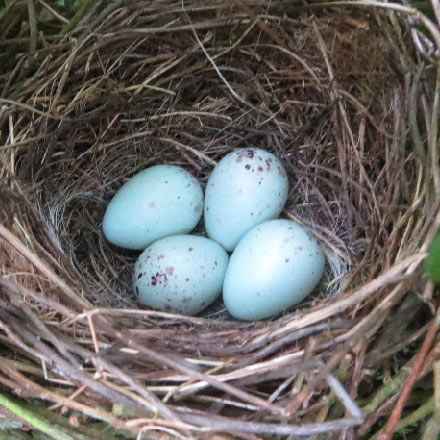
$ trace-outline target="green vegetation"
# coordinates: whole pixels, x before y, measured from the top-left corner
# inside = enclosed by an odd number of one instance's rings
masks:
[[[436,284],[440,284],[440,232],[438,232],[431,245],[430,252],[425,264],[425,271],[429,278]]]
[[[68,418],[54,413],[45,408],[40,403],[32,404],[28,402],[23,402],[10,397],[6,394],[0,393],[0,407],[5,409],[16,418],[23,421],[23,423],[14,420],[6,423],[4,419],[0,427],[0,440],[50,439],[59,440],[86,440],[97,439],[114,440],[127,437],[122,433],[118,437],[114,431],[110,431],[107,425],[100,423],[96,423],[91,426],[80,426],[77,428],[73,428]],[[25,425],[32,428],[32,434],[30,437],[20,429]]]

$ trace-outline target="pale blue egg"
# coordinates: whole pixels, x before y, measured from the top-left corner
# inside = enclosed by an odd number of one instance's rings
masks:
[[[138,301],[142,304],[158,310],[188,315],[195,315],[211,304],[220,296],[229,258],[225,250],[216,242],[205,237],[193,235],[176,235],[161,239],[152,244],[139,256],[134,269],[133,285]]]
[[[223,291],[223,297],[226,308],[233,317],[244,320],[256,320],[270,318],[278,315],[290,307],[302,301],[316,287],[324,273],[326,259],[316,239],[301,225],[293,221],[282,219],[278,219],[265,222],[255,227],[244,236],[235,249],[230,258],[230,262],[225,277]]]
[[[205,193],[205,206],[204,210],[205,226],[208,236],[217,241],[228,251],[232,251],[242,236],[254,226],[270,219],[278,217],[286,202],[288,195],[288,180],[286,172],[278,158],[270,152],[255,148],[248,148],[244,149],[237,149],[223,158],[214,169],[208,181]]]
[[[126,182],[117,192],[107,207],[103,222],[103,232],[108,241],[120,247],[135,250],[143,250],[151,243],[168,235],[189,233],[194,229],[200,220],[203,212],[203,191],[199,181],[183,168],[171,165],[156,165],[139,172]]]

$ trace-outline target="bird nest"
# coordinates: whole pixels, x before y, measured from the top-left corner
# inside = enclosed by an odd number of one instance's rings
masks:
[[[410,342],[407,330],[416,318],[419,338],[430,314],[419,302],[413,308],[415,290],[429,304],[431,292],[421,274],[421,266],[437,220],[440,175],[436,142],[439,106],[434,59],[438,36],[427,19],[410,8],[386,3],[350,9],[303,2],[144,1],[130,2],[96,2],[78,11],[67,25],[49,11],[47,37],[33,27],[36,11],[30,10],[30,38],[12,38],[14,26],[7,28],[0,70],[0,175],[2,179],[0,215],[0,343],[2,348],[0,383],[18,396],[43,401],[62,428],[61,415],[67,416],[75,435],[98,439],[109,425],[129,438],[214,438],[213,431],[247,439],[350,430],[368,422],[370,413],[359,402],[369,400],[380,381],[372,374]],[[290,195],[282,216],[306,224],[320,240],[328,257],[327,275],[311,299],[274,320],[246,323],[229,318],[220,302],[197,318],[155,311],[137,306],[130,283],[136,254],[115,249],[103,237],[101,226],[105,208],[115,191],[136,172],[156,163],[183,165],[204,184],[217,161],[233,149],[249,146],[271,150],[283,161],[290,179]],[[13,15],[7,10],[2,21]]]

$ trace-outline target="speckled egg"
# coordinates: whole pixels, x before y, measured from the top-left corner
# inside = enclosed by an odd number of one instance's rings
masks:
[[[218,242],[228,251],[232,251],[242,236],[253,227],[267,220],[278,217],[286,202],[288,195],[288,180],[286,172],[278,158],[270,152],[255,148],[248,148],[244,149],[238,149],[227,155],[217,164],[209,178],[205,193],[205,206],[204,210],[205,226],[208,236]]]
[[[142,250],[156,240],[174,234],[182,234],[190,232],[194,229],[200,220],[203,212],[203,191],[199,181],[183,168],[171,165],[156,165],[139,172],[126,182],[117,192],[107,207],[103,222],[103,232],[108,241],[120,247],[135,250]]]
[[[278,219],[265,222],[255,227],[244,236],[235,249],[230,258],[230,262],[225,277],[223,291],[223,297],[226,308],[233,317],[243,320],[256,320],[270,318],[278,315],[290,307],[302,301],[316,287],[324,273],[325,265],[325,257],[316,239],[301,225],[293,221],[282,219]]]
[[[220,296],[229,258],[226,252],[218,243],[205,237],[193,235],[176,235],[161,239],[150,245],[139,257],[135,264],[133,283],[136,296],[140,303],[158,310],[188,315],[195,315],[211,304]]]

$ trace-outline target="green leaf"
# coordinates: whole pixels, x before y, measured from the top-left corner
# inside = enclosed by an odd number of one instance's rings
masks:
[[[428,257],[425,261],[425,272],[432,281],[437,284],[440,284],[440,232],[438,232],[431,245]]]

